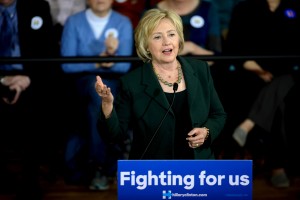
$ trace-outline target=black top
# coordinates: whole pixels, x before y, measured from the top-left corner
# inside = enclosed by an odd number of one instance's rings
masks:
[[[174,153],[174,159],[194,159],[193,150],[194,149],[190,148],[186,139],[188,132],[192,130],[191,120],[189,114],[188,104],[187,97],[187,91],[185,90],[174,94],[176,95],[175,96],[174,102],[172,106],[172,109],[175,115],[175,131],[176,129],[174,143],[175,144]],[[173,94],[174,93],[165,93],[166,96],[170,104],[172,102]]]

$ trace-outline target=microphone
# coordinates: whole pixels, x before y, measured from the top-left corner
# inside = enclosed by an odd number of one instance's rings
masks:
[[[178,87],[178,83],[175,82],[173,85],[174,96],[175,96],[175,92],[177,91]],[[173,97],[173,98],[174,98],[175,97]],[[173,103],[173,102],[172,101],[172,103]]]
[[[178,83],[175,82],[173,85],[173,92],[174,90],[173,97],[171,103],[168,108],[167,111],[164,116],[160,122],[159,126],[158,126],[153,135],[147,146],[144,151],[141,157],[140,158],[141,161],[148,150],[153,140],[157,134],[163,123],[168,113],[169,113],[174,102],[175,96],[175,94],[178,88]]]

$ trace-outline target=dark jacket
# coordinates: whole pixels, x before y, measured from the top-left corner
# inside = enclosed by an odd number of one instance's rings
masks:
[[[60,53],[58,43],[55,39],[53,25],[49,3],[44,0],[17,0],[16,9],[17,9],[18,25],[18,32],[21,56],[24,58],[52,58],[59,57]],[[35,100],[43,105],[45,104],[44,99],[54,104],[54,100],[56,101],[57,97],[61,98],[61,88],[64,86],[61,83],[63,74],[59,63],[49,62],[23,62],[24,69],[24,73],[29,75],[31,82],[31,87],[36,95]],[[38,25],[40,22],[41,26]]]
[[[134,70],[121,78],[121,90],[115,100],[115,106],[110,118],[105,121],[109,132],[104,137],[112,141],[124,138],[127,133],[129,124],[132,124],[133,138],[129,159],[140,159],[146,147],[170,105],[153,71],[150,63],[145,63],[144,65]],[[179,57],[177,58],[181,64],[187,89],[189,110],[191,121],[193,127],[206,127],[210,129],[210,139],[206,141],[202,147],[194,149],[194,155],[195,159],[211,159],[215,157],[210,146],[220,133],[225,123],[226,117],[223,107],[215,90],[209,67],[205,62],[194,59]],[[172,148],[181,148],[174,146],[175,118],[173,111],[171,109],[145,155],[146,159],[165,159],[166,144],[172,143]],[[102,129],[101,123],[99,123],[99,129]],[[180,123],[179,119],[176,123]]]
[[[55,41],[52,18],[51,17],[50,7],[47,1],[41,0],[17,0],[18,31],[20,46],[21,56],[27,58],[51,58],[59,56],[59,45]],[[60,65],[49,62],[40,63],[36,62],[28,62],[24,64],[24,68],[25,72],[30,74],[30,76],[34,76],[34,78],[49,77],[50,73],[53,75],[60,70]],[[42,27],[35,29],[33,23],[33,19],[41,19]]]

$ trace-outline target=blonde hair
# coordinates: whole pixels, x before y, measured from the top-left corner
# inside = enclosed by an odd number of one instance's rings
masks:
[[[148,40],[153,31],[159,24],[162,19],[169,19],[173,24],[179,36],[179,51],[180,53],[183,49],[184,45],[184,41],[183,28],[181,17],[176,13],[174,11],[157,9],[156,8],[154,9],[150,9],[144,13],[143,17],[140,20],[135,30],[135,44],[137,55],[141,58],[143,62],[149,62],[151,59],[151,54],[147,51],[148,45]]]

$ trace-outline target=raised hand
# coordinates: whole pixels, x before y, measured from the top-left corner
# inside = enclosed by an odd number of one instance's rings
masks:
[[[96,76],[95,88],[97,93],[102,99],[102,110],[106,118],[110,118],[109,117],[112,111],[113,107],[114,96],[113,95],[110,88],[102,82],[102,80],[100,76]]]

